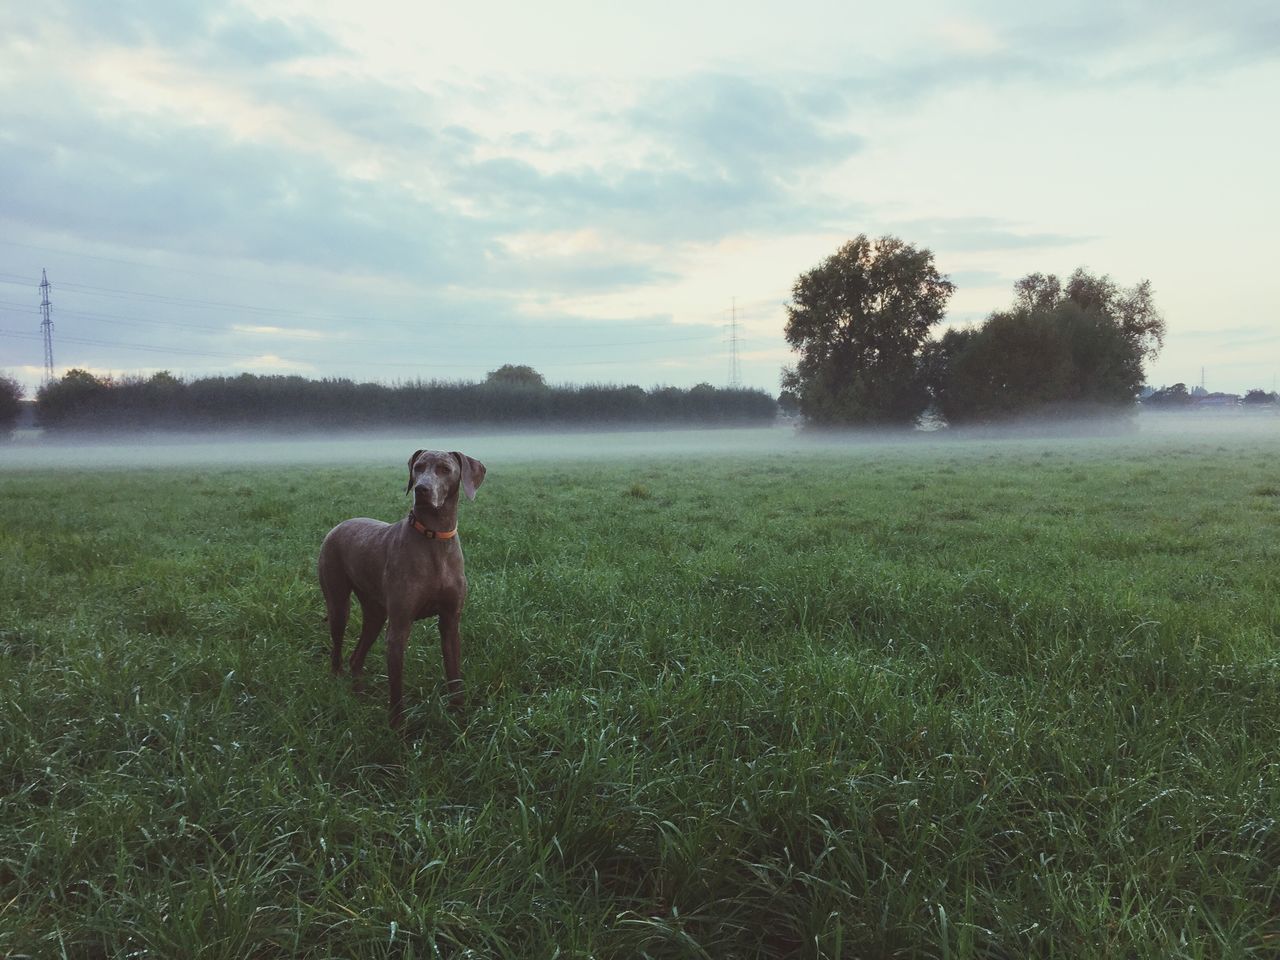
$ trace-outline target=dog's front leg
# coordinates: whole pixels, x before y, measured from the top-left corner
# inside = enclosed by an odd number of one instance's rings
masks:
[[[401,725],[403,717],[403,669],[404,655],[412,625],[412,619],[392,616],[387,629],[387,663],[389,683],[389,719],[391,727],[396,728]]]
[[[438,619],[444,668],[451,709],[457,711],[463,707],[463,695],[460,665],[460,610],[450,610],[440,614]]]

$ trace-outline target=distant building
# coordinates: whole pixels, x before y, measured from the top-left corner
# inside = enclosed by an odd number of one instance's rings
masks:
[[[1193,405],[1198,408],[1233,408],[1240,405],[1241,397],[1235,394],[1221,393],[1207,393],[1202,391],[1197,394],[1193,390]]]

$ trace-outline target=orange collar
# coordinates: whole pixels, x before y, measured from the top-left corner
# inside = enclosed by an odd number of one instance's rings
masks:
[[[451,539],[457,536],[457,532],[456,526],[453,530],[447,531],[435,531],[427,528],[417,519],[411,511],[408,517],[410,524],[415,530],[429,539]]]

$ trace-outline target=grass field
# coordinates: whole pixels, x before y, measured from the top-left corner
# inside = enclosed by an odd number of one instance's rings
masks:
[[[98,469],[89,457],[67,467],[0,471],[0,956],[65,957],[1278,957],[1280,943],[1280,441],[1164,439],[775,448],[757,455],[651,451],[613,460],[489,462],[489,478],[461,518],[472,593],[462,630],[468,709],[456,721],[444,707],[435,626],[416,627],[407,666],[408,741],[388,731],[380,643],[364,695],[330,676],[313,560],[323,533],[343,517],[403,515],[403,454],[378,465]]]

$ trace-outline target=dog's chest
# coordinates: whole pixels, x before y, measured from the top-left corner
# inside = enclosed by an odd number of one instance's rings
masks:
[[[466,584],[460,552],[455,549],[443,556],[419,555],[395,571],[388,571],[390,579],[395,581],[390,595],[396,595],[396,590],[407,599],[414,620],[419,620],[460,608],[466,592]]]

